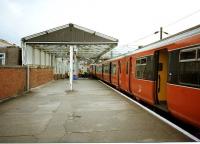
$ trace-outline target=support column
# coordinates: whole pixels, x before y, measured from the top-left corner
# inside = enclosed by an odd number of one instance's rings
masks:
[[[40,67],[42,64],[42,51],[43,50],[39,49],[39,53],[40,57],[39,55],[40,62],[39,60]]]
[[[36,64],[35,63],[35,47],[34,46],[30,47],[32,48],[32,65]]]
[[[71,44],[70,49],[70,78],[69,76],[70,84],[70,89],[72,92],[73,88],[73,47]]]
[[[21,43],[22,50],[21,48],[22,52],[21,57],[22,55],[21,59],[22,57],[22,67],[25,63],[25,59],[24,58],[25,52],[24,47],[25,45],[23,41]]]
[[[30,68],[28,63],[27,68],[27,91],[29,91],[30,87]]]
[[[52,62],[51,58],[52,59],[51,53],[49,53],[49,64],[50,68],[52,65],[51,60]]]
[[[24,63],[27,67],[26,72],[26,90],[29,91],[30,87],[30,69],[28,59],[28,52],[26,42],[24,45]]]
[[[46,52],[44,52],[44,64],[46,67]]]

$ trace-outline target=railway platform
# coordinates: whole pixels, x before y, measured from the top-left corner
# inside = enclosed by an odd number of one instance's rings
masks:
[[[67,80],[57,80],[31,90],[31,92],[24,95],[8,101],[0,103],[0,142],[69,142],[178,142],[187,142],[193,141],[188,137],[144,110],[140,107],[98,81],[94,80],[83,79],[74,81],[74,91],[69,91],[68,85],[69,85]]]

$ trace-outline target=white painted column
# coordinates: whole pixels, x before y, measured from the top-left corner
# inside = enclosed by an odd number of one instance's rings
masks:
[[[41,67],[42,63],[42,52],[40,48],[39,50],[39,59],[40,59],[39,64]]]
[[[44,64],[46,67],[46,52],[44,52]]]
[[[50,52],[49,54],[49,64],[50,68],[52,65],[51,60],[52,62],[52,56]]]
[[[24,46],[25,53],[23,54],[25,54],[25,58],[23,58],[27,61],[25,63],[27,67],[27,82],[26,80],[27,84],[26,83],[27,86],[27,91],[29,91],[30,87],[30,80],[29,82],[30,76],[30,69],[28,61],[28,52],[26,42]]]
[[[70,84],[70,89],[72,92],[73,88],[73,47],[74,46],[70,45],[70,78],[69,76]]]
[[[35,47],[33,45],[32,50],[32,65],[36,64],[35,63]]]
[[[22,60],[22,65],[26,64],[25,63],[25,59],[24,58],[25,52],[24,47],[25,45],[23,41],[21,41],[21,46],[22,56],[21,54],[22,58],[21,56]]]

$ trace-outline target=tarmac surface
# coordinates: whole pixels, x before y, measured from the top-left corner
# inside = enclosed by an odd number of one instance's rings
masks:
[[[74,91],[70,92],[68,85],[68,80],[57,80],[31,90],[31,92],[19,97],[0,103],[0,142],[16,142],[20,143],[25,142],[73,142],[187,142],[192,140],[144,110],[96,80],[80,80],[74,81]]]

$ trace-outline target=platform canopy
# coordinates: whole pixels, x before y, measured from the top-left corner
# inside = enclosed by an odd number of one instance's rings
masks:
[[[62,26],[51,29],[38,33],[25,37],[21,39],[22,43],[22,58],[23,64],[28,66],[28,71],[29,69],[29,65],[33,61],[29,61],[30,57],[33,57],[35,50],[36,49],[38,49],[43,52],[54,56],[57,58],[67,59],[68,57],[70,64],[69,72],[70,74],[70,90],[72,90],[73,74],[74,72],[73,67],[73,63],[74,63],[78,64],[77,59],[83,60],[88,62],[86,64],[96,62],[105,54],[112,49],[117,46],[118,42],[118,39],[114,38],[98,32],[79,26],[75,24],[70,23]],[[27,83],[28,91],[29,89],[29,76],[28,74]],[[29,51],[34,51],[33,54]],[[31,50],[29,48],[27,47],[31,47]]]
[[[22,43],[24,44],[33,46],[35,48],[40,49],[48,53],[57,55],[55,56],[58,57],[65,57],[69,56],[69,46],[72,45],[76,45],[75,49],[77,57],[82,58],[86,60],[92,59],[95,61],[101,58],[102,54],[103,55],[118,45],[118,39],[114,38],[98,32],[79,26],[75,24],[69,23],[71,24],[68,24],[51,29],[38,33],[22,38]]]

